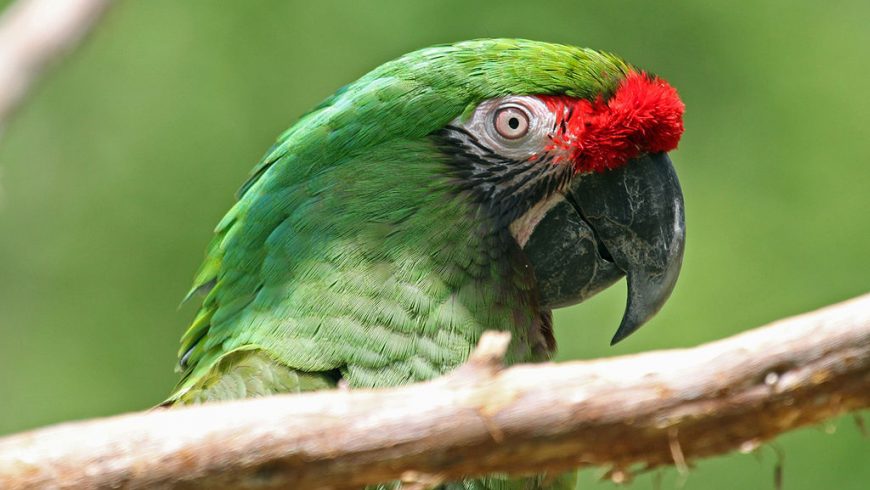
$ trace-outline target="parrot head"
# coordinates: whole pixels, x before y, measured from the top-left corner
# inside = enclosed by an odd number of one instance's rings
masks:
[[[604,289],[623,276],[627,277],[628,295],[625,313],[611,344],[624,339],[657,313],[672,292],[681,268],[685,235],[683,200],[679,182],[666,152],[675,149],[683,131],[683,104],[674,89],[663,80],[631,69],[607,100],[600,97],[592,101],[562,96],[520,97],[500,104],[524,104],[530,116],[515,116],[524,128],[527,117],[543,123],[529,161],[545,160],[556,177],[561,171],[569,174],[568,183],[542,206],[546,211],[529,217],[534,226],[524,230],[528,237],[521,235],[517,237],[535,268],[544,304],[554,307],[576,304]],[[497,132],[500,120],[509,117],[498,112],[490,117]]]
[[[439,131],[442,151],[450,155],[459,171],[462,185],[477,190],[477,198],[491,206],[497,225],[508,228],[527,256],[534,269],[543,306],[553,308],[580,303],[625,276],[629,285],[625,313],[611,344],[624,339],[657,313],[671,294],[681,268],[685,235],[683,200],[680,186],[667,152],[676,148],[683,131],[683,104],[674,88],[662,79],[626,65],[616,57],[594,51],[539,44],[523,45],[493,55],[496,61],[484,63],[489,77],[515,80],[523,76],[530,86],[512,82],[509,95],[493,97],[477,102]]]

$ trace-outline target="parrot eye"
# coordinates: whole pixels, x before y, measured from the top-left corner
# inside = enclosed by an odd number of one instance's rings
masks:
[[[493,123],[496,133],[507,140],[515,140],[524,136],[528,133],[530,122],[528,113],[522,108],[516,105],[506,105],[498,109],[494,114]]]
[[[452,121],[451,126],[462,130],[456,138],[467,141],[467,146],[476,151],[494,153],[511,160],[523,161],[546,152],[548,145],[552,143],[549,134],[555,123],[555,115],[543,100],[535,96],[508,96],[483,101],[475,109],[470,118],[461,116]]]

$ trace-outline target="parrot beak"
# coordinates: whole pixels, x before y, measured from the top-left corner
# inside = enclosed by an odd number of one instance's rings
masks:
[[[681,268],[685,238],[684,208],[682,193],[675,171],[666,153],[657,153],[640,156],[613,170],[579,176],[565,193],[565,200],[551,208],[533,231],[524,249],[535,270],[543,305],[551,308],[577,304],[608,287],[624,275],[628,283],[628,298],[622,321],[611,342],[615,344],[635,331],[659,311],[672,292]]]

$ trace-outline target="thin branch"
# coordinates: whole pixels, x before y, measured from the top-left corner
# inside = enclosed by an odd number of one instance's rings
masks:
[[[603,360],[500,368],[500,357],[507,345],[503,334],[487,334],[470,362],[448,375],[427,383],[374,391],[334,391],[256,399],[142,413],[60,425],[0,439],[0,488],[95,487],[314,488],[345,489],[375,482],[403,479],[414,489],[468,475],[498,472],[517,474],[562,470],[585,465],[604,465],[628,480],[632,466],[691,465],[693,460],[736,450],[749,450],[785,431],[826,420],[839,414],[870,407],[870,294],[850,301],[695,348],[655,352]]]
[[[0,133],[10,116],[47,66],[74,47],[96,23],[112,1],[108,0],[18,0],[6,9],[0,17]]]

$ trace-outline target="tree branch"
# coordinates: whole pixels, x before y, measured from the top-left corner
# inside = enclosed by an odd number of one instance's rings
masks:
[[[600,464],[627,473],[632,465],[677,465],[684,469],[692,460],[737,450],[747,451],[783,432],[870,406],[870,294],[856,299],[695,348],[654,352],[602,360],[501,368],[500,357],[507,345],[504,334],[487,334],[469,362],[452,373],[434,381],[385,390],[318,392],[148,412],[59,425],[0,439],[0,484],[1,488],[200,486],[210,488],[355,488],[368,483],[400,479],[422,486],[467,475],[497,472],[519,474]]]
[[[0,17],[0,133],[10,116],[46,67],[53,61],[74,47],[95,24],[112,0],[18,0],[6,9]]]

